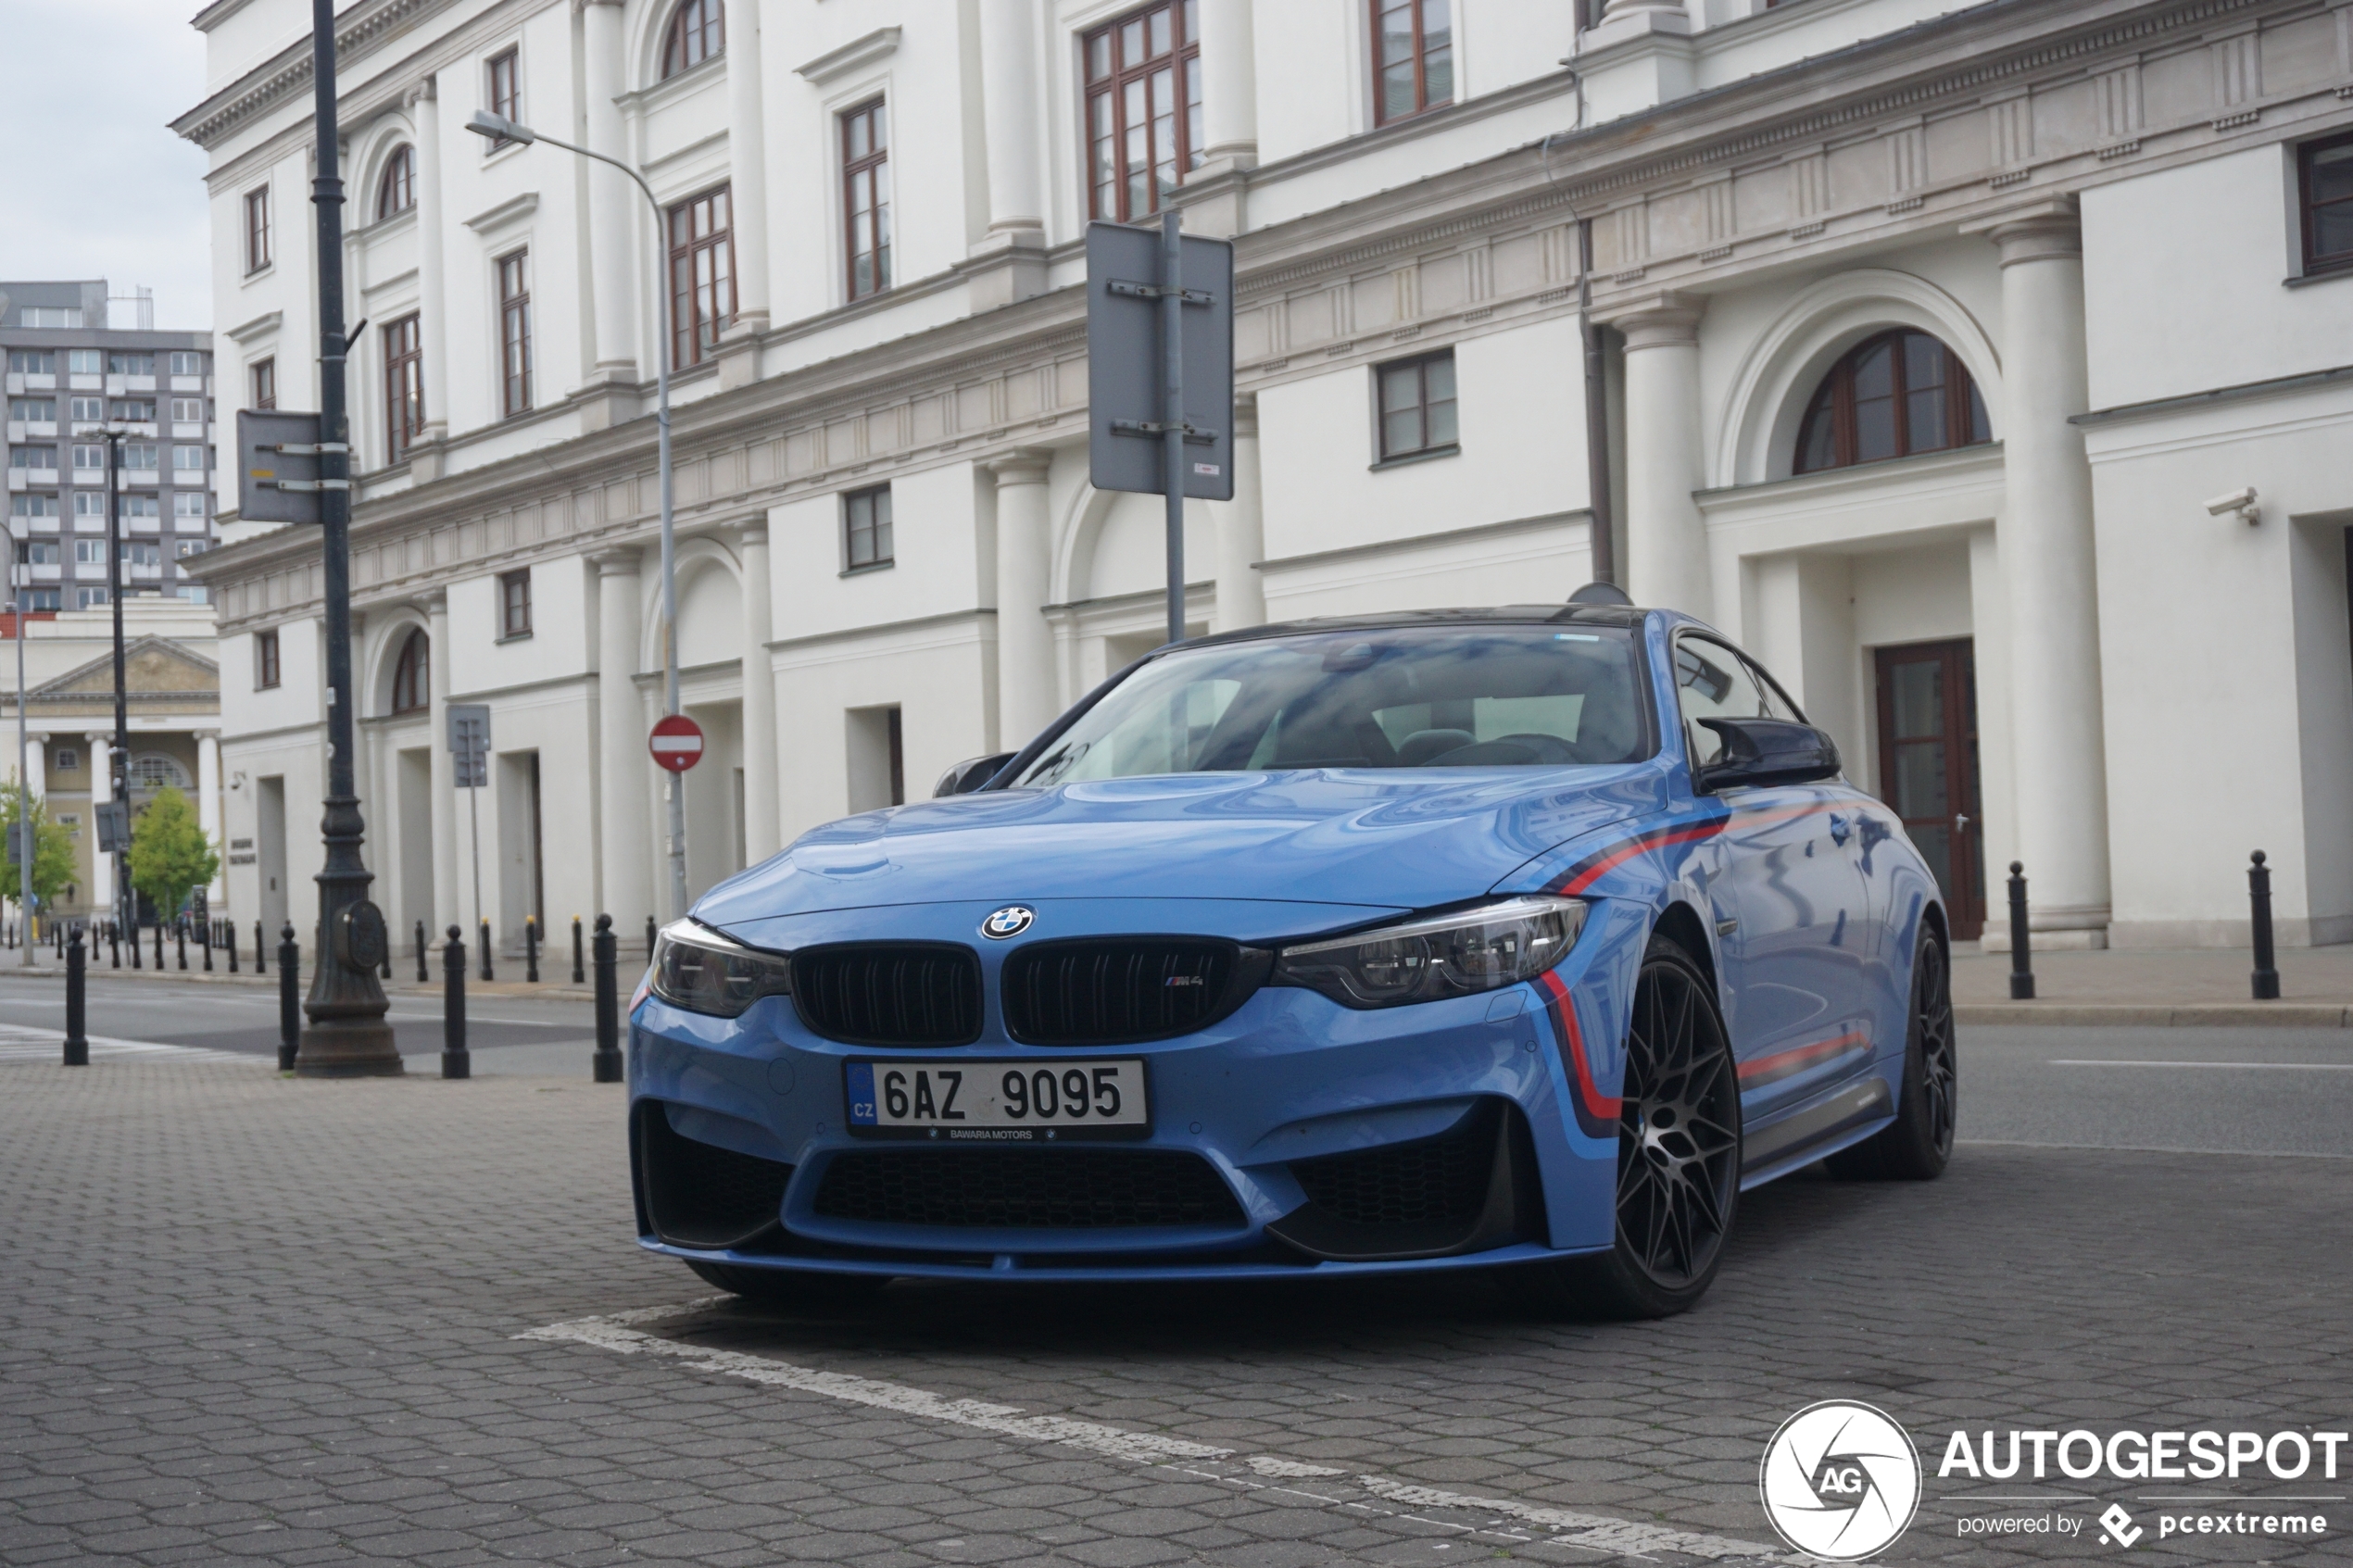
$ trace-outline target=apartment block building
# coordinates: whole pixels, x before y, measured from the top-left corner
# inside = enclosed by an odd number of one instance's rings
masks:
[[[1907,822],[1971,935],[2009,859],[2029,863],[2040,941],[2149,945],[2243,939],[2246,851],[2269,852],[2284,941],[2353,940],[2353,679],[2345,539],[2353,502],[2353,0],[367,0],[338,19],[349,233],[340,257],[312,252],[308,8],[295,0],[218,0],[201,12],[210,75],[177,128],[208,152],[222,379],[234,399],[315,408],[317,269],[342,267],[353,314],[359,769],[379,897],[398,924],[662,913],[661,781],[644,749],[661,689],[651,375],[665,345],[677,365],[678,645],[686,705],[711,740],[687,784],[689,880],[698,890],[824,820],[919,796],[949,763],[1019,743],[1161,634],[1160,502],[1088,484],[1082,240],[1089,220],[1150,221],[1164,207],[1237,245],[1236,498],[1188,511],[1189,622],[1204,630],[1333,612],[1560,599],[1589,577],[1602,515],[1633,595],[1709,618],[1761,657]],[[258,844],[230,893],[307,925],[315,847],[298,832],[323,771],[323,655],[316,535],[258,533],[202,564],[219,601],[230,834]],[[440,739],[450,700],[491,705],[491,787],[461,799]],[[462,128],[484,107],[640,169],[657,195],[549,144],[486,143]],[[1589,411],[1579,311],[1604,328],[1600,408]]]

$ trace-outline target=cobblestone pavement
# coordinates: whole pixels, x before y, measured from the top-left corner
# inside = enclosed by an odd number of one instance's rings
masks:
[[[1816,1399],[1861,1397],[1903,1421],[1926,1450],[1929,1501],[1887,1561],[2347,1562],[2345,1503],[2312,1504],[2341,1532],[2321,1544],[2145,1537],[2129,1553],[2077,1538],[1961,1539],[1957,1520],[1994,1511],[2088,1519],[2149,1484],[1939,1482],[1934,1463],[1953,1428],[2344,1427],[2353,1387],[2344,1359],[2350,1164],[2342,1160],[1970,1144],[1940,1184],[1874,1186],[1799,1178],[1752,1195],[1730,1263],[1699,1311],[1659,1324],[1550,1324],[1516,1314],[1491,1284],[1019,1292],[900,1286],[857,1321],[784,1317],[717,1302],[680,1267],[633,1248],[617,1090],[535,1078],[312,1084],[202,1053],[113,1051],[85,1070],[0,1060],[0,1563],[698,1562],[1227,1564],[1785,1561],[1756,1504],[1756,1462],[1775,1425]],[[2047,1493],[2050,1507],[1996,1504],[1968,1492]],[[2339,1495],[2353,1487],[2308,1481],[2271,1491]]]

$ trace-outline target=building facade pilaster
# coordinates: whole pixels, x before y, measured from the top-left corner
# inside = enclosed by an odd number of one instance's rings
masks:
[[[642,706],[635,685],[642,638],[639,551],[617,548],[590,558],[598,573],[599,645],[598,649],[599,759],[598,777],[599,888],[602,911],[612,915],[617,932],[629,933],[653,906],[652,867],[659,848],[648,830],[652,819],[648,773],[653,765],[647,750]]]
[[[1216,528],[1215,625],[1222,632],[1264,624],[1267,617],[1261,563],[1265,552],[1257,400],[1254,394],[1241,394],[1235,398],[1232,456],[1234,490],[1233,500],[1213,507]]]
[[[1702,486],[1704,459],[1700,435],[1698,327],[1705,302],[1696,296],[1659,292],[1616,315],[1611,322],[1625,337],[1627,587],[1637,603],[1712,619],[1713,595],[1705,529],[1694,494]]]
[[[742,536],[742,599],[744,617],[741,676],[742,744],[745,761],[745,852],[747,864],[759,864],[780,849],[779,774],[786,762],[779,755],[775,679],[772,655],[767,646],[773,634],[773,594],[767,526],[762,522],[746,527]]]
[[[997,744],[1005,750],[1019,749],[1059,713],[1052,630],[1043,610],[1051,596],[1051,535],[1048,486],[1051,453],[1023,448],[985,463],[996,484],[997,523],[996,588],[999,723]]]
[[[448,746],[448,702],[453,658],[446,591],[435,591],[424,598],[428,621],[428,687],[431,792],[430,806],[433,882],[429,909],[419,911],[427,922],[430,940],[436,948],[446,941],[446,926],[457,922],[459,905],[458,808],[454,760]]]

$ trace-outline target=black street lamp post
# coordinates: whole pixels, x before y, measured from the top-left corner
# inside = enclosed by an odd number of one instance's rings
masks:
[[[395,1074],[403,1072],[377,972],[389,941],[383,915],[367,897],[372,880],[360,856],[365,830],[355,786],[349,586],[350,470],[346,382],[342,223],[333,0],[313,0],[316,121],[316,205],[321,342],[321,408],[318,467],[322,537],[329,752],[322,832],[324,860],[319,876],[321,946],[304,1010],[308,1017],[293,1066],[297,1075],[329,1077]]]

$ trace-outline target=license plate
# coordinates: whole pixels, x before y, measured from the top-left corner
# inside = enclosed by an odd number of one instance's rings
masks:
[[[849,1128],[853,1133],[877,1136],[935,1138],[942,1141],[1021,1143],[1146,1135],[1151,1123],[1141,1059],[1083,1061],[938,1060],[850,1060],[845,1064]]]

